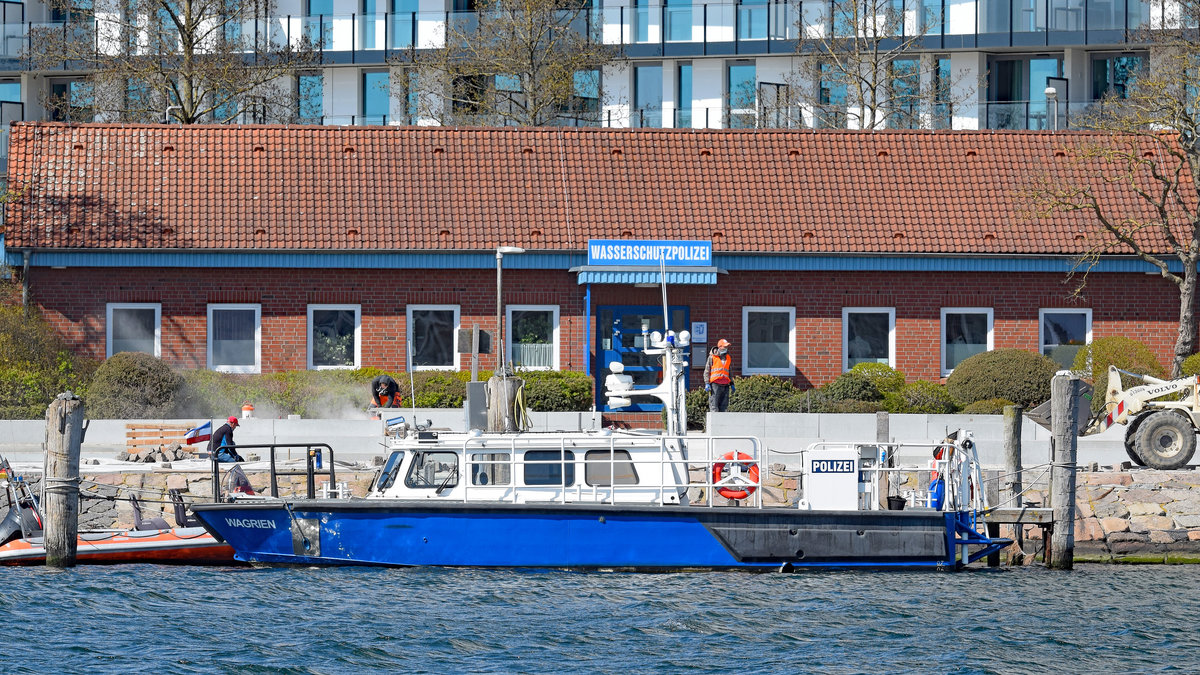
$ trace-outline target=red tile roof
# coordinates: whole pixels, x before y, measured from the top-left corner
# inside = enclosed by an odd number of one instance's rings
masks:
[[[1040,172],[1092,181],[1093,168],[1059,156],[1068,144],[1106,138],[1097,134],[1020,132],[650,130],[285,127],[281,126],[75,125],[18,122],[11,128],[9,187],[20,195],[7,209],[7,247],[91,249],[482,250],[509,244],[533,250],[582,250],[589,238],[711,239],[718,253],[1053,254],[1077,252],[1095,227],[1084,212],[1033,219],[1016,191]],[[1126,190],[1102,186],[1104,199],[1134,211],[1141,208]]]

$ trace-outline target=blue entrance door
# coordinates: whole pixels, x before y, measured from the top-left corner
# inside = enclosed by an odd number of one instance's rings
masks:
[[[632,376],[635,389],[650,389],[661,383],[662,367],[657,356],[649,356],[643,353],[643,325],[650,332],[657,331],[665,333],[661,306],[599,306],[597,310],[597,329],[595,350],[600,362],[595,364],[597,404],[598,410],[609,411],[603,389],[605,378],[612,372],[609,366],[614,360],[625,364],[624,373]],[[669,329],[678,333],[689,328],[689,307],[672,305],[669,309],[670,323]],[[660,411],[663,405],[648,398],[633,398],[633,406],[617,409],[621,411]]]

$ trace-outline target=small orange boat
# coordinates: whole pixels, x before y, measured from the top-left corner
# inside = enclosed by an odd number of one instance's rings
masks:
[[[177,491],[171,490],[176,520],[183,526],[172,528],[162,517],[143,518],[139,501],[132,495],[128,498],[134,508],[134,527],[130,529],[90,530],[78,533],[76,560],[78,564],[152,563],[161,564],[216,565],[238,564],[233,557],[234,551],[227,543],[220,541],[197,524],[196,518],[187,516],[186,506]],[[6,490],[8,512],[0,522],[0,565],[41,565],[45,563],[45,554],[42,519],[36,496],[28,483],[14,475],[6,459],[0,456],[0,483]]]

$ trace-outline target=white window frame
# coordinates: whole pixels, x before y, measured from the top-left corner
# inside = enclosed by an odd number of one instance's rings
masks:
[[[220,303],[207,305],[206,345],[208,369],[218,372],[245,374],[257,374],[261,372],[262,348],[261,305],[254,303]],[[212,332],[214,312],[222,310],[253,310],[255,318],[255,362],[253,366],[218,366],[213,363],[213,339]]]
[[[742,324],[741,328],[742,350],[742,364],[740,369],[741,375],[753,375],[757,374],[785,376],[794,376],[796,372],[795,358],[796,346],[795,307],[773,306],[743,306],[742,311]],[[747,358],[749,333],[749,316],[751,312],[762,313],[787,313],[789,326],[788,339],[788,368],[757,368],[751,367]]]
[[[457,336],[461,326],[460,305],[422,304],[420,305],[407,305],[406,310],[406,352],[411,370],[416,371],[458,371],[460,367],[460,354],[457,343]],[[413,312],[418,311],[444,311],[453,310],[454,327],[452,333],[453,364],[446,366],[418,366],[412,363],[413,327]]]
[[[1086,324],[1085,339],[1084,345],[1090,344],[1093,340],[1093,333],[1092,312],[1092,308],[1040,308],[1039,312],[1037,328],[1038,344],[1038,353],[1042,355],[1048,356],[1045,351],[1046,346],[1043,342],[1044,337],[1044,333],[1043,329],[1044,325],[1045,315],[1049,313],[1071,313],[1084,315]]]
[[[307,338],[307,369],[312,370],[325,370],[358,369],[361,364],[361,305],[355,304],[310,304],[307,308],[307,320],[306,324]],[[354,344],[353,365],[346,366],[326,365],[315,366],[313,359],[313,311],[349,310],[354,313]]]
[[[896,369],[896,320],[895,307],[843,307],[842,314],[842,372],[847,372],[850,368],[848,350],[848,319],[851,314],[862,313],[886,313],[889,319],[888,342],[888,366]]]
[[[153,356],[161,359],[161,303],[108,303],[106,309],[106,358],[113,357],[112,345],[113,313],[113,309],[153,309],[155,313],[155,327]]]
[[[954,369],[946,369],[946,323],[947,315],[951,313],[958,314],[986,314],[987,325],[986,340],[986,351],[992,351],[994,347],[994,312],[992,307],[942,307],[940,316],[939,339],[940,346],[939,365],[942,377],[948,377]]]
[[[559,305],[507,305],[505,311],[505,363],[512,362],[512,339],[513,311],[543,311],[552,313],[552,321],[551,342],[553,347],[552,366],[548,368],[544,367],[532,367],[521,366],[522,370],[559,370],[560,358],[560,336],[559,332],[560,310]]]

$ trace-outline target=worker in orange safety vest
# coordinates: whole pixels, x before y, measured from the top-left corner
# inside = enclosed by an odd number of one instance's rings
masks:
[[[709,395],[709,412],[725,412],[728,406],[729,394],[735,389],[731,374],[732,357],[728,353],[730,343],[722,338],[711,351],[705,366],[704,374],[705,388]]]

